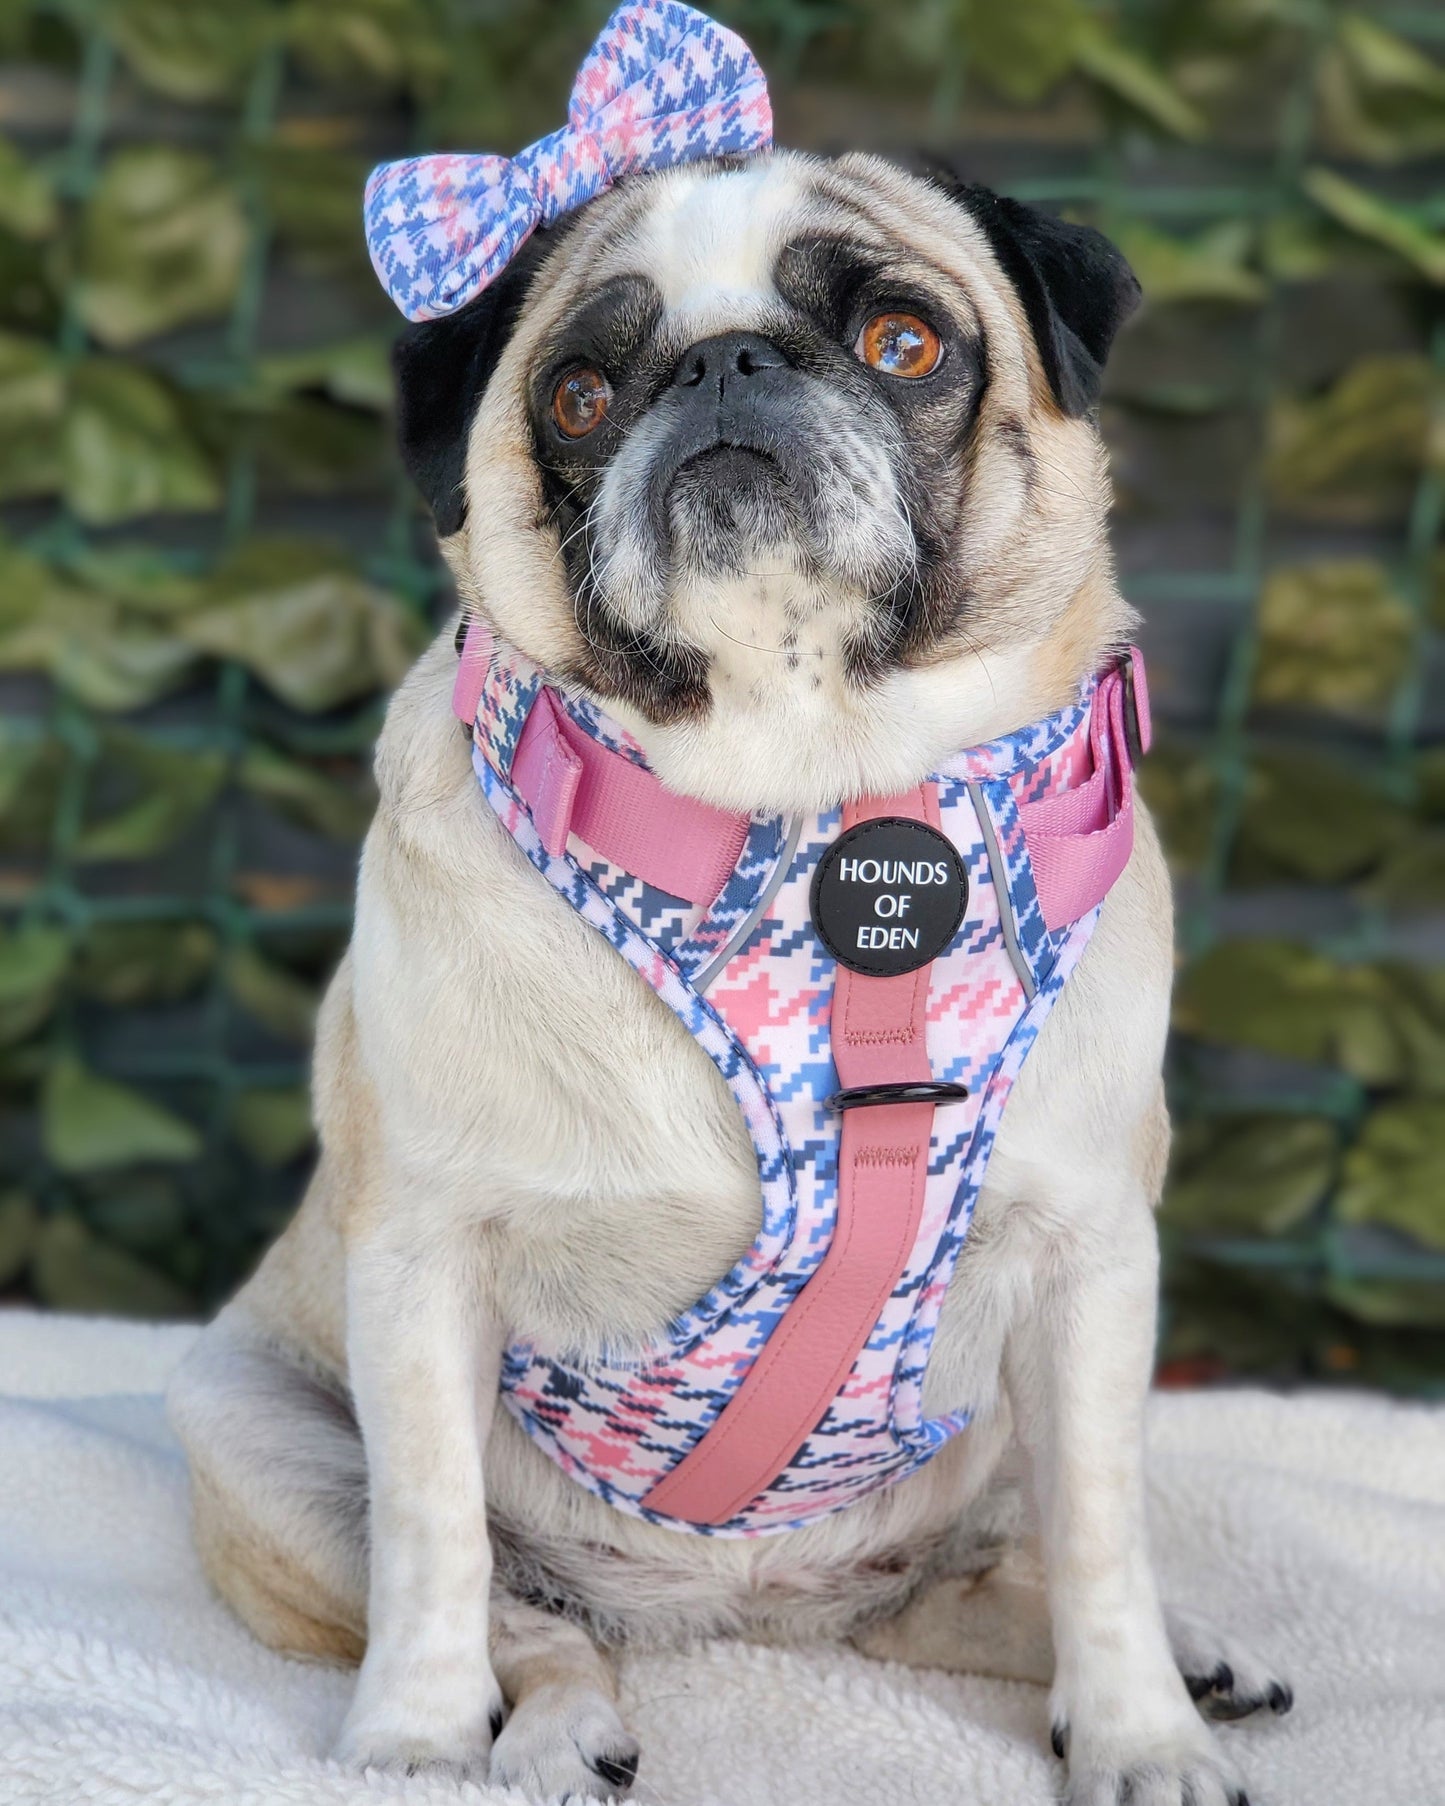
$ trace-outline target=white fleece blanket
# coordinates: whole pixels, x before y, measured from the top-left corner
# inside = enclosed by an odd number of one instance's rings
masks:
[[[194,1331],[0,1312],[0,1803],[190,1806],[337,1806],[344,1802],[521,1806],[516,1795],[431,1781],[351,1777],[324,1758],[350,1692],[348,1675],[286,1660],[257,1646],[208,1593],[188,1537],[183,1466],[164,1424],[157,1392]],[[1445,1412],[1355,1396],[1283,1400],[1257,1392],[1160,1397],[1152,1409],[1150,1464],[1154,1536],[1166,1593],[1225,1617],[1294,1681],[1298,1705],[1286,1720],[1222,1728],[1248,1776],[1253,1806],[1441,1806],[1445,1799]],[[645,1750],[637,1795],[648,1806],[1038,1806],[1058,1796],[1061,1770],[1048,1754],[1045,1692],[1027,1685],[908,1672],[827,1648],[785,1654],[722,1644],[685,1659],[640,1658],[624,1665],[624,1709]]]

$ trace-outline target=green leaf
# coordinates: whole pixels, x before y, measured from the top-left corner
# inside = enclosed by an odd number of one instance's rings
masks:
[[[99,546],[86,542],[66,558],[65,571],[88,587],[125,606],[127,611],[165,622],[195,606],[205,596],[201,580],[179,569],[164,551],[152,545],[114,544]]]
[[[1221,1237],[1244,1234],[1280,1235],[1304,1222],[1323,1200],[1333,1179],[1339,1155],[1339,1134],[1329,1121],[1301,1116],[1268,1116],[1209,1123],[1207,1136],[1195,1135],[1192,1150],[1187,1136],[1182,1137],[1177,1173],[1170,1180],[1161,1213],[1162,1220],[1188,1234]]]
[[[284,493],[328,494],[354,487],[380,487],[392,472],[392,437],[381,421],[370,414],[337,406],[320,397],[298,395],[277,399],[252,410],[255,429],[251,440],[268,482]]]
[[[1326,1281],[1324,1292],[1328,1301],[1365,1323],[1445,1331],[1445,1285],[1405,1281],[1366,1280],[1332,1276]]]
[[[1085,18],[1073,52],[1079,69],[1116,98],[1123,101],[1165,132],[1190,141],[1204,136],[1205,123],[1199,112],[1149,60],[1111,35],[1094,17]],[[1029,10],[1015,6],[1014,11]]]
[[[284,125],[273,140],[249,148],[248,159],[262,187],[267,212],[286,251],[299,264],[327,271],[339,267],[360,273],[368,268],[364,236],[360,224],[358,198],[363,192],[368,167],[366,160],[351,153],[288,138]]]
[[[1259,650],[1254,700],[1268,704],[1302,705],[1352,717],[1374,720],[1400,681],[1413,646],[1414,624],[1411,608],[1393,592],[1383,568],[1365,561],[1339,561],[1278,569],[1266,580],[1259,606]]]
[[[180,640],[144,621],[131,620],[107,598],[84,589],[41,560],[0,542],[0,670],[44,672],[91,708],[108,711],[134,709],[160,697],[184,679],[195,660],[195,653]]]
[[[1384,1103],[1372,1111],[1345,1157],[1336,1206],[1337,1215],[1347,1223],[1381,1223],[1433,1248],[1445,1250],[1445,1101],[1411,1099]]]
[[[0,138],[0,227],[22,239],[43,240],[53,233],[59,221],[59,210],[54,186],[45,171],[25,158],[8,139]]]
[[[1410,815],[1342,759],[1312,750],[1274,752],[1259,756],[1250,772],[1232,872],[1235,883],[1250,883],[1287,876],[1319,884],[1344,884],[1375,868],[1409,830]]]
[[[98,1187],[85,1209],[90,1226],[107,1240],[136,1253],[165,1255],[171,1245],[185,1234],[188,1214],[184,1198],[174,1179],[164,1173],[144,1172],[108,1176]]]
[[[1350,230],[1398,254],[1434,284],[1445,284],[1445,234],[1435,232],[1405,208],[1389,204],[1329,170],[1313,169],[1302,178],[1302,187],[1322,210]]]
[[[10,731],[0,721],[0,850],[9,853],[34,853],[50,846],[60,788],[69,757],[62,744],[53,734],[33,737]]]
[[[232,1107],[231,1128],[238,1143],[262,1166],[276,1168],[289,1164],[311,1146],[313,1133],[309,1092],[303,1087],[293,1088],[251,1088],[238,1094]]]
[[[1255,305],[1265,297],[1268,288],[1262,276],[1247,267],[1254,232],[1247,222],[1227,221],[1188,238],[1168,234],[1137,220],[1114,227],[1113,236],[1140,280],[1149,306],[1183,302],[1211,302],[1235,305]]]
[[[84,995],[115,1006],[174,1001],[193,994],[214,965],[217,951],[216,932],[201,922],[98,923],[90,928],[78,952],[77,983]]]
[[[0,1192],[0,1288],[8,1287],[18,1279],[29,1262],[36,1242],[39,1218],[32,1199],[17,1191]]]
[[[0,333],[0,498],[9,499],[52,495],[61,487],[61,426],[65,403],[64,369],[57,354],[46,343],[18,334]]]
[[[168,146],[145,146],[120,150],[112,156],[87,202],[82,222],[76,296],[82,317],[93,337],[106,346],[125,347],[182,324],[215,317],[227,311],[237,291],[249,241],[249,225],[238,195],[206,156]]]
[[[1445,1098],[1445,967],[1429,967],[1388,960],[1378,967],[1380,980],[1386,991],[1391,1024],[1404,1055],[1407,1081],[1415,1091]]]
[[[343,88],[350,94],[357,84],[407,90],[421,98],[439,92],[450,69],[448,33],[436,10],[424,0],[350,0],[342,7],[329,0],[293,0],[287,18],[287,38],[299,62],[322,81]]]
[[[301,764],[258,742],[250,745],[237,772],[241,786],[270,804],[292,821],[342,842],[359,841],[369,824],[375,800],[369,785],[342,784],[311,765]]]
[[[1217,791],[1216,777],[1208,762],[1167,741],[1157,741],[1139,774],[1140,789],[1157,823],[1172,866],[1180,870],[1195,870],[1208,852]]]
[[[1286,1059],[1335,1066],[1367,1085],[1398,1084],[1409,1072],[1409,1058],[1394,1026],[1395,1002],[1390,981],[1373,966],[1336,964],[1314,951],[1286,942],[1259,939],[1223,943],[1187,968],[1175,990],[1175,1028],[1206,1042],[1254,1048]]]
[[[269,354],[257,359],[256,370],[264,389],[275,395],[286,395],[308,390],[321,391],[339,404],[389,414],[393,399],[393,381],[390,362],[390,337],[367,334],[295,352]]]
[[[311,542],[255,539],[218,569],[210,589],[212,603],[180,622],[180,630],[197,649],[242,663],[291,706],[308,711],[329,709],[400,681],[427,638],[424,626],[399,601],[364,580],[348,562]]]
[[[1445,149],[1445,72],[1421,51],[1375,21],[1357,13],[1343,13],[1336,24],[1334,39],[1322,55],[1318,80],[1324,128],[1332,147],[1347,155],[1386,163]]]
[[[1419,788],[1421,808],[1429,818],[1445,821],[1445,745],[1430,752],[1422,753],[1416,761],[1416,780]]]
[[[52,623],[50,671],[58,684],[89,707],[111,713],[140,708],[180,687],[195,663],[191,650],[175,638],[141,623],[106,622],[103,617],[91,619],[92,637],[70,638],[63,635],[58,616]]]
[[[226,954],[222,969],[226,988],[240,1007],[280,1038],[307,1044],[313,1036],[318,998],[314,990],[283,967],[268,961],[251,946],[243,943]]]
[[[192,825],[217,796],[226,776],[226,759],[222,753],[169,749],[133,735],[112,734],[108,739],[106,760],[110,775],[123,775],[134,798],[100,820],[89,823],[76,838],[75,855],[80,861],[93,862],[144,858],[167,847]]]
[[[0,227],[0,327],[38,336],[48,343],[53,343],[61,325],[61,302],[56,290],[54,258],[45,241],[20,237]]]
[[[70,935],[59,929],[35,924],[7,933],[0,929],[0,1046],[9,1046],[23,1039],[50,1017],[70,963],[71,947]]]
[[[149,1161],[171,1163],[192,1160],[200,1155],[204,1142],[195,1128],[138,1092],[88,1071],[75,1059],[68,1057],[54,1061],[43,1087],[41,1105],[42,1137],[47,1154],[60,1172],[75,1174]]]
[[[1396,846],[1366,889],[1367,895],[1383,903],[1404,910],[1439,910],[1445,907],[1445,832],[1419,831]]]
[[[217,508],[222,493],[210,459],[188,424],[176,393],[159,378],[138,366],[94,358],[81,363],[74,372],[72,396],[64,425],[63,449],[66,499],[79,517],[91,525],[109,525],[143,514],[165,511],[192,512]]]
[[[983,0],[965,0],[959,10],[958,40],[966,49],[969,65],[990,87],[1014,102],[1034,103],[1058,83],[1072,67],[1088,20],[1079,0],[1037,0],[1031,5],[1000,6]]]
[[[1333,524],[1368,523],[1384,517],[1402,517],[1430,456],[1431,369],[1427,359],[1414,355],[1369,356],[1356,363],[1322,396],[1308,401],[1278,400],[1272,415],[1268,481],[1275,500],[1295,512],[1320,516]]]
[[[39,1231],[32,1268],[32,1283],[41,1301],[54,1309],[90,1313],[109,1313],[147,1318],[180,1316],[191,1308],[191,1300],[176,1285],[130,1255],[97,1239],[75,1215],[63,1214],[46,1219]]]
[[[172,99],[189,104],[228,99],[238,93],[273,29],[274,13],[254,0],[227,0],[224,6],[196,4],[196,0],[110,0],[103,14],[104,29],[144,84]]]

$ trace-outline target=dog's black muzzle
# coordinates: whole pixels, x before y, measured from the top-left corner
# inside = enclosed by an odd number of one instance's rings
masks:
[[[733,331],[698,341],[679,358],[666,391],[656,405],[667,410],[672,432],[653,462],[649,478],[649,511],[653,528],[661,542],[670,538],[669,500],[678,477],[687,469],[704,479],[708,493],[718,498],[763,484],[793,494],[801,504],[810,487],[804,450],[814,409],[808,405],[807,382],[772,341],[756,333]]]

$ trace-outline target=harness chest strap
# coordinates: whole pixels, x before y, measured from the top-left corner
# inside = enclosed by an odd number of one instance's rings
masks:
[[[839,1147],[837,1218],[828,1249],[710,1428],[642,1500],[648,1510],[698,1525],[724,1525],[773,1482],[828,1411],[904,1271],[921,1223],[935,1102],[908,1099],[845,1109]],[[572,832],[612,863],[697,906],[711,905],[734,868],[748,830],[748,819],[669,792],[653,774],[584,733],[543,686],[523,728],[509,774],[550,854],[561,855]],[[1102,900],[1127,863],[1133,844],[1132,763],[1149,744],[1150,728],[1142,662],[1135,652],[1124,665],[1100,677],[1090,718],[1091,777],[1071,790],[1018,809],[1042,913],[1050,929],[1071,925]],[[830,1021],[831,1050],[841,1090],[920,1085],[932,1079],[925,1038],[930,965],[891,978],[859,974],[837,964]],[[902,796],[851,803],[844,811],[843,829],[883,816],[940,826],[936,787],[927,782]],[[475,716],[491,653],[490,635],[473,625],[464,644],[453,703],[464,724]]]
[[[716,1423],[643,1500],[649,1508],[694,1524],[724,1524],[763,1490],[789,1462],[835,1398],[904,1270],[920,1227],[935,1105],[923,1100],[847,1108],[841,1130],[836,1224],[825,1256],[762,1349]],[[932,1076],[926,1045],[926,1010],[931,964],[890,978],[859,974],[837,965],[830,1028],[832,1054],[841,1089],[929,1082]],[[848,806],[843,829],[880,816],[940,824],[936,788],[928,783],[902,796]]]

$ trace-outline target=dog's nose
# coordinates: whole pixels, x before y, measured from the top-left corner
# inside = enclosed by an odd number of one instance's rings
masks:
[[[697,341],[683,354],[673,373],[672,386],[679,389],[708,391],[720,400],[730,388],[756,381],[766,373],[787,367],[787,360],[775,344],[759,334],[742,331],[733,331]]]

